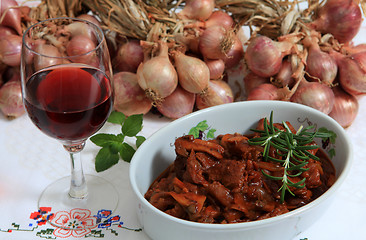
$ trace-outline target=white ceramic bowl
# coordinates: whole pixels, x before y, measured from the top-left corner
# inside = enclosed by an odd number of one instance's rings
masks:
[[[137,198],[136,204],[138,218],[142,225],[145,232],[154,240],[185,240],[220,239],[261,240],[265,239],[284,240],[291,239],[314,223],[324,212],[349,171],[352,158],[352,148],[343,128],[331,118],[320,112],[306,106],[289,102],[267,101],[246,101],[217,106],[192,113],[171,123],[154,134],[143,143],[133,157],[130,167],[130,179],[133,190]],[[308,126],[309,124],[327,128],[335,132],[337,136],[335,147],[336,155],[332,160],[336,170],[336,182],[331,188],[318,198],[307,205],[285,214],[271,218],[251,222],[228,224],[209,224],[193,222],[176,218],[165,213],[152,206],[144,197],[144,195],[153,181],[175,160],[174,142],[176,138],[187,134],[189,130],[203,120],[207,120],[208,125],[217,130],[214,136],[227,133],[247,133],[249,129],[255,127],[258,120],[264,117],[269,118],[272,109],[274,116],[274,122],[281,122],[288,119],[296,129],[301,125]]]

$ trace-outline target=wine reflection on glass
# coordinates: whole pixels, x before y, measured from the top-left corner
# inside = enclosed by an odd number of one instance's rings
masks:
[[[48,186],[43,192],[38,202],[38,207],[52,207],[52,212],[61,211],[69,211],[76,208],[85,209],[95,212],[102,209],[115,210],[118,204],[118,194],[113,185],[106,180],[97,176],[89,175],[84,175],[80,156],[87,139],[101,128],[108,118],[113,106],[113,93],[111,63],[105,38],[101,29],[92,23],[78,18],[60,18],[48,19],[35,24],[28,28],[23,35],[21,65],[22,94],[25,107],[29,117],[36,126],[45,134],[60,141],[70,155],[71,161],[71,176],[60,179]],[[91,228],[96,226],[82,225],[77,228]],[[64,224],[57,227],[65,228]]]

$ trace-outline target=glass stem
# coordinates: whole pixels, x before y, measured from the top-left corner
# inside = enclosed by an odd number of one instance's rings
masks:
[[[81,142],[83,143],[72,145],[64,145],[64,148],[69,152],[71,161],[71,181],[70,185],[69,196],[74,199],[82,199],[86,198],[88,193],[82,165],[81,156],[81,152],[85,146],[85,142]]]

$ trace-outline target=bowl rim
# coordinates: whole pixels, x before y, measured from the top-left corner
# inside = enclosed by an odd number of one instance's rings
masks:
[[[176,223],[185,225],[190,227],[208,230],[234,230],[256,228],[275,223],[278,223],[288,218],[295,217],[319,205],[334,194],[343,183],[350,171],[353,159],[353,150],[350,139],[346,133],[344,128],[340,125],[331,117],[313,108],[300,104],[291,102],[271,100],[258,100],[254,101],[247,101],[224,104],[200,110],[173,121],[152,134],[137,150],[132,159],[130,165],[129,174],[130,182],[132,189],[139,201],[156,214],[168,220]],[[332,123],[333,130],[337,130],[337,137],[340,137],[338,133],[341,133],[341,137],[346,141],[345,150],[348,150],[348,156],[343,171],[339,174],[337,179],[333,185],[329,189],[316,199],[305,205],[292,211],[276,216],[261,220],[245,222],[225,224],[213,223],[200,223],[178,218],[170,215],[160,210],[147,201],[139,190],[136,180],[136,158],[143,152],[145,143],[150,139],[158,138],[168,130],[181,122],[185,121],[198,115],[206,114],[207,112],[218,111],[221,109],[230,107],[235,108],[242,105],[244,106],[249,105],[268,106],[291,105],[303,111],[309,111],[318,116]]]

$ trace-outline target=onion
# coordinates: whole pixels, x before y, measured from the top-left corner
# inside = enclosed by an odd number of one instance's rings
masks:
[[[185,5],[182,11],[177,14],[182,18],[194,19],[203,21],[209,18],[211,15],[214,9],[215,5],[215,0],[187,0]]]
[[[22,115],[25,111],[22,99],[21,85],[20,81],[9,81],[2,86],[0,90],[0,109],[4,114],[4,115],[10,119],[13,119],[18,117]]]
[[[352,40],[357,34],[360,28],[362,21],[362,15],[360,7],[358,5],[358,1],[352,0],[327,0],[324,6],[319,9],[318,16],[316,20],[310,24],[313,28],[323,33],[331,33],[336,39],[342,43],[346,43]]]
[[[194,107],[195,101],[195,94],[189,92],[185,90],[178,85],[174,92],[172,94],[165,98],[163,102],[157,106],[158,111],[166,117],[173,119],[177,119],[186,115],[190,113],[192,113]]]
[[[236,36],[234,36],[234,41],[231,47],[227,52],[224,59],[225,65],[227,69],[229,69],[237,66],[239,63],[243,58],[244,54],[244,50],[242,44],[242,43],[238,37]]]
[[[295,82],[295,79],[292,77],[293,73],[291,63],[287,59],[282,62],[282,65],[279,71],[276,75],[272,81],[272,83],[278,87],[283,87],[287,86],[291,88],[292,88]]]
[[[67,55],[70,56],[70,60],[73,62],[79,63],[83,63],[88,64],[92,66],[97,66],[98,59],[96,57],[96,53],[92,50],[94,50],[96,46],[92,40],[88,37],[84,35],[77,35],[73,37],[72,37],[70,41],[67,43],[66,48]]]
[[[304,79],[302,79],[296,91],[292,96],[290,100],[297,103],[303,104],[318,110],[326,114],[330,113],[333,107],[334,103],[334,94],[330,87],[324,84],[317,82],[309,82]]]
[[[101,27],[100,23],[94,16],[87,14],[82,14],[78,16],[77,17],[77,18],[91,22],[99,27]]]
[[[204,23],[204,27],[207,28],[213,26],[221,26],[228,30],[230,30],[234,25],[234,21],[232,17],[227,13],[221,10],[216,10],[218,11],[214,11],[211,15]]]
[[[350,126],[356,117],[359,109],[359,104],[357,99],[353,96],[344,91],[341,87],[338,86],[333,88],[333,90],[335,97],[334,105],[332,110],[329,114],[329,116],[336,120],[342,127],[346,128]]]
[[[40,44],[35,47],[35,52],[40,53],[35,55],[34,56],[34,62],[35,70],[39,70],[47,67],[63,63],[62,59],[57,57],[61,57],[61,55],[57,47],[47,44]],[[50,57],[45,57],[47,56],[52,56]]]
[[[205,63],[205,62],[198,58],[186,55],[178,51],[173,52],[173,56],[178,75],[178,81],[182,88],[189,92],[194,93],[200,93],[204,91],[208,86],[210,79],[210,73],[209,69]]]
[[[143,50],[138,40],[130,40],[119,47],[116,57],[113,60],[113,64],[114,68],[118,71],[123,71],[136,72],[138,67],[143,60],[144,60],[144,55]]]
[[[6,26],[13,28],[19,35],[22,35],[21,18],[22,15],[20,10],[19,10],[17,1],[13,0],[1,0],[0,3],[0,15],[2,20],[0,24]]]
[[[309,74],[311,79],[320,81],[326,84],[331,85],[336,77],[337,75],[338,69],[336,61],[332,56],[325,52],[321,51],[320,47],[316,42],[312,42],[311,46],[309,47],[307,60],[306,61],[306,70]]]
[[[213,59],[225,59],[227,52],[231,49],[234,42],[233,35],[234,37],[234,31],[227,31],[224,27],[220,26],[212,26],[206,29],[205,29],[200,38],[199,44],[199,48],[204,58]]]
[[[116,110],[121,112],[128,116],[135,114],[146,114],[151,109],[152,105],[150,100],[146,97],[145,93],[138,84],[137,78],[136,74],[128,72],[120,72],[115,74],[113,78],[114,82],[114,107]]]
[[[8,35],[0,40],[0,60],[7,65],[15,67],[20,65],[21,48],[22,44],[22,37],[18,35]]]
[[[268,83],[263,83],[252,89],[249,93],[247,99],[248,101],[255,100],[280,100],[280,98],[278,94],[278,88],[272,84]]]
[[[65,25],[63,30],[64,32],[69,34],[73,37],[80,35],[84,35],[87,38],[91,39],[94,43],[99,42],[96,40],[97,36],[95,36],[95,31],[93,31],[92,27],[86,23],[82,21],[76,21],[66,25]]]
[[[245,59],[248,65],[249,69],[259,76],[266,77],[270,77],[275,75],[280,70],[283,59],[283,57],[291,52],[292,43],[284,41],[280,42],[274,41],[269,38],[265,36],[257,36],[251,40],[249,44],[245,53]]]
[[[269,79],[267,78],[261,77],[250,71],[249,72],[244,78],[243,81],[244,81],[244,85],[245,91],[247,94],[249,93],[255,88],[260,85],[265,83],[269,83]]]
[[[219,80],[212,80],[209,82],[209,86],[207,90],[204,94],[198,94],[196,97],[196,105],[198,109],[203,109],[205,108],[214,106],[228,103],[232,103],[234,99],[232,90],[229,85],[225,81]]]
[[[1,39],[10,35],[17,35],[17,33],[12,28],[1,25],[0,26],[0,39]]]
[[[353,95],[361,95],[366,93],[366,52],[361,52],[353,54],[350,56],[345,56],[336,52],[330,53],[336,58],[338,66],[339,72],[339,81],[344,90],[349,93]]]
[[[209,70],[210,75],[210,79],[212,80],[221,79],[225,70],[225,64],[223,60],[219,59],[213,59],[215,60],[209,59],[205,59],[204,61],[206,64]]]
[[[159,55],[152,58],[140,64],[137,71],[138,82],[140,86],[145,92],[150,100],[157,106],[164,98],[168,96],[174,91],[178,84],[178,76],[176,71],[174,67],[170,61],[168,54],[168,48],[167,44],[163,42],[159,42],[160,50]]]

